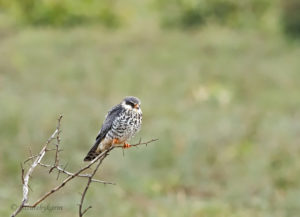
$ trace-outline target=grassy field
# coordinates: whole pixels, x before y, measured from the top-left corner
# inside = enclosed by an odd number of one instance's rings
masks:
[[[299,145],[300,121],[300,47],[298,42],[286,42],[280,35],[250,31],[239,31],[216,27],[204,28],[198,31],[183,32],[174,30],[165,31],[146,27],[142,30],[105,30],[94,27],[84,27],[66,30],[41,28],[41,29],[6,30],[0,33],[0,163],[1,185],[0,192],[1,216],[11,215],[13,206],[21,201],[20,163],[28,157],[29,145],[36,153],[55,128],[58,115],[63,114],[61,142],[63,149],[61,163],[68,164],[68,169],[74,171],[84,164],[82,160],[93,142],[108,109],[127,95],[135,95],[141,99],[144,118],[142,130],[133,142],[139,139],[159,138],[158,142],[145,148],[126,150],[124,158],[121,150],[114,151],[105,162],[96,178],[116,182],[116,186],[92,184],[85,203],[94,206],[85,216],[92,216],[201,217],[298,217],[300,212],[300,149]],[[62,206],[62,211],[25,211],[19,216],[77,216],[80,195],[87,181],[75,180],[58,193],[49,198],[43,205]],[[50,176],[44,169],[37,169],[32,178],[30,197],[34,199],[58,183],[54,174]]]

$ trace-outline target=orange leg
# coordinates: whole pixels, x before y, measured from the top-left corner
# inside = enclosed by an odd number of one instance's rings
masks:
[[[131,146],[131,145],[125,142],[123,148],[125,149],[126,148],[130,148]]]
[[[113,139],[112,144],[120,144],[119,139]]]

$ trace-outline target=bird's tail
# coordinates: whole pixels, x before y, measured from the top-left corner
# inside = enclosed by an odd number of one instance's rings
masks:
[[[91,161],[97,157],[101,152],[99,148],[98,150],[99,142],[100,144],[100,139],[97,139],[95,143],[90,150],[84,159],[84,161]]]

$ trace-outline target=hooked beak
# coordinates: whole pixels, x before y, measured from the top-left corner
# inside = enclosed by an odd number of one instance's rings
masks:
[[[139,105],[137,104],[135,104],[134,107],[135,109],[139,109]]]

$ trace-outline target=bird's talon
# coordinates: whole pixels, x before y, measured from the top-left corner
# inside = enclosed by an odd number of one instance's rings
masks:
[[[113,139],[113,143],[112,141],[113,144],[118,144],[119,142],[119,140],[117,139]]]
[[[132,147],[131,146],[131,145],[127,143],[124,143],[123,149],[124,147],[124,149]]]

